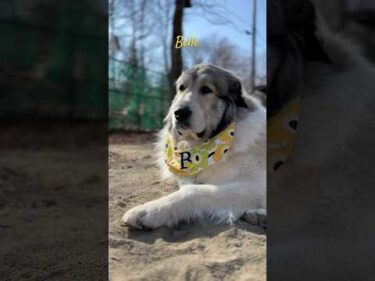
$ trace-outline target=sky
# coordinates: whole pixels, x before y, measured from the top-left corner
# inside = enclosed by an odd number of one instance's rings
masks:
[[[221,3],[222,8],[217,9],[219,13],[226,15],[231,24],[216,25],[212,23],[213,18],[206,13],[198,13],[192,10],[186,9],[186,11],[183,29],[185,36],[193,36],[199,39],[201,39],[216,35],[219,37],[226,37],[230,42],[238,47],[238,52],[245,56],[251,55],[252,49],[252,34],[246,34],[246,30],[252,32],[253,20],[253,0],[206,0],[206,3],[211,4]],[[257,62],[256,60],[257,75],[265,76],[266,72],[266,40],[267,36],[266,29],[266,16],[267,10],[266,6],[267,0],[257,0],[257,15],[256,46]]]
[[[251,54],[252,48],[251,41],[253,37],[244,31],[252,31],[253,0],[206,0],[206,3],[213,4],[218,3],[223,7],[218,9],[221,14],[225,14],[232,24],[216,25],[207,20],[207,17],[211,18],[208,14],[202,15],[192,10],[186,9],[186,16],[183,27],[185,36],[193,36],[200,39],[216,34],[219,37],[227,37],[231,43],[238,46],[238,52],[245,55]],[[257,27],[256,38],[257,70],[258,74],[265,74],[266,68],[266,0],[257,0]]]

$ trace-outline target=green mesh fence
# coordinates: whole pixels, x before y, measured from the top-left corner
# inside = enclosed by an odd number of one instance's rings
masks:
[[[103,14],[94,9],[89,11],[84,3],[78,0],[73,6],[72,1],[66,4],[53,1],[46,3],[41,3],[26,1],[17,1],[23,13],[13,13],[12,1],[1,3],[0,22],[0,81],[2,85],[0,97],[0,117],[17,116],[36,116],[46,118],[107,119],[107,113],[107,49],[107,38],[106,20]]]
[[[109,129],[114,130],[139,130],[146,131],[160,129],[162,126],[162,122],[169,106],[168,93],[168,78],[165,74],[137,67],[115,59],[109,59]]]

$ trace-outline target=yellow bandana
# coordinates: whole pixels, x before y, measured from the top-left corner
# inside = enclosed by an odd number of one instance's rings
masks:
[[[291,152],[293,148],[295,141],[299,117],[300,103],[298,97],[287,104],[275,115],[268,120],[267,124],[268,128],[267,133],[267,153],[268,159],[267,164],[268,168],[268,172],[273,172],[277,170],[287,159]]]
[[[231,123],[228,127],[212,138],[201,144],[191,147],[187,143],[186,141],[181,141],[175,144],[173,137],[169,135],[166,142],[165,153],[165,161],[168,167],[171,172],[180,176],[193,176],[220,161],[225,153],[229,150],[233,142],[235,131],[235,123]]]

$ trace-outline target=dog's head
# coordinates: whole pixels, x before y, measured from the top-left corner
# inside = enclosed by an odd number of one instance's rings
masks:
[[[228,71],[224,69],[211,64],[199,64],[183,72],[176,82],[176,94],[166,119],[170,125],[170,129],[181,135],[185,134],[189,134],[198,139],[207,139],[215,135],[221,131],[233,121],[239,108],[247,108],[248,106],[245,102],[242,95],[243,90],[240,80]]]
[[[268,2],[268,11],[267,20],[268,30],[267,43],[268,67],[267,74],[268,78],[267,97],[267,107],[269,116],[271,116],[281,109],[284,103],[288,101],[297,89],[303,78],[303,73],[304,63],[312,61],[326,63],[330,63],[330,59],[326,53],[317,35],[316,14],[314,5],[308,0],[272,0]]]

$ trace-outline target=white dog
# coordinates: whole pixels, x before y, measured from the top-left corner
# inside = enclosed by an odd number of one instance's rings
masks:
[[[285,280],[338,280],[348,278],[354,280],[366,280],[373,274],[373,266],[366,261],[373,259],[372,243],[375,231],[373,225],[373,209],[375,174],[373,162],[375,158],[375,70],[349,42],[328,30],[316,17],[314,7],[311,2],[304,0],[271,0],[267,4],[269,10],[268,23],[268,103],[267,112],[272,116],[276,116],[294,96],[298,96],[300,101],[299,119],[294,147],[283,165],[275,165],[275,171],[268,179],[268,211],[271,215],[268,221],[272,228],[270,232],[268,262],[270,269],[270,279]],[[272,140],[268,133],[268,141]]]
[[[268,52],[269,58],[268,113],[272,116],[294,95],[299,96],[300,104],[299,121],[295,145],[284,166],[269,178],[270,193],[278,186],[277,194],[293,190],[291,196],[295,196],[295,192],[323,189],[332,191],[334,182],[340,189],[358,180],[354,175],[364,173],[374,156],[371,144],[373,139],[375,94],[375,69],[360,54],[356,47],[342,37],[331,32],[322,21],[318,21],[312,3],[307,0],[287,0],[283,1],[273,0],[269,5],[272,15],[269,22],[269,41]],[[275,202],[283,198],[275,196]],[[367,147],[367,152],[360,151]]]
[[[228,71],[213,65],[200,64],[184,72],[176,82],[177,92],[165,121],[165,126],[160,133],[159,141],[156,147],[159,157],[158,164],[161,170],[163,179],[168,181],[177,180],[180,188],[177,192],[133,208],[126,212],[122,219],[124,223],[137,228],[156,228],[162,226],[174,226],[179,222],[199,218],[209,217],[221,223],[230,223],[243,216],[253,223],[259,223],[259,218],[265,219],[266,215],[266,112],[263,106],[254,98],[244,94],[239,80]],[[180,153],[181,158],[168,161],[165,150],[167,145],[173,146],[182,143],[186,146],[194,149],[219,138],[230,129],[233,137],[225,145],[226,149],[220,151],[220,144],[208,155],[203,151],[194,156],[190,152]],[[171,167],[170,162],[176,160],[181,167]],[[198,157],[206,157],[206,165]],[[211,161],[209,157],[219,157],[215,161]],[[190,171],[184,174],[184,168]]]

